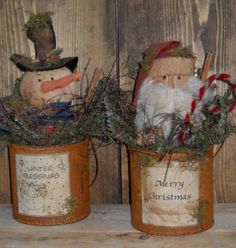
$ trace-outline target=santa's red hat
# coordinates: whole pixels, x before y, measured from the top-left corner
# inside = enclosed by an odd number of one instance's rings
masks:
[[[136,82],[132,104],[132,105],[136,107],[139,96],[140,89],[144,80],[146,79],[151,69],[153,61],[159,58],[162,58],[170,56],[169,55],[170,50],[179,46],[181,46],[181,42],[179,41],[169,41],[167,42],[161,43],[157,43],[150,45],[150,47],[145,51],[145,55],[143,60],[141,64],[141,66]]]

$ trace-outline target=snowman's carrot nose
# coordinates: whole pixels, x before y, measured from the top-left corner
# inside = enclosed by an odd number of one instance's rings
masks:
[[[76,80],[79,80],[81,78],[81,74],[79,72],[75,72],[69,75],[64,77],[57,80],[45,81],[41,84],[41,91],[45,93],[47,93],[47,92],[61,88],[63,88],[67,85]]]

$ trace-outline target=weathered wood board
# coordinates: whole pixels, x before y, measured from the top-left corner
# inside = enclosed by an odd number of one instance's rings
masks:
[[[10,248],[14,247],[21,248],[25,247],[32,248],[49,248],[59,247],[68,248],[81,247],[85,248],[89,247],[94,248],[102,247],[127,248],[135,247],[139,248],[144,247],[152,248],[156,247],[175,248],[180,248],[184,247],[193,248],[198,247],[213,248],[220,248],[224,247],[231,248],[235,248],[236,236],[236,208],[235,204],[224,204],[216,205],[215,218],[215,225],[210,230],[194,235],[163,237],[153,235],[149,235],[138,231],[131,226],[130,211],[129,205],[100,205],[92,206],[92,212],[90,216],[83,220],[73,224],[45,227],[40,227],[20,224],[13,219],[11,213],[11,205],[0,205],[0,211],[1,215],[0,222],[0,240],[1,248]]]
[[[89,58],[92,59],[87,73],[90,80],[95,67],[102,67],[107,74],[115,60],[116,64],[114,71],[120,74],[122,87],[127,90],[132,90],[134,82],[124,75],[133,71],[137,66],[142,57],[142,53],[151,43],[172,40],[181,40],[183,44],[192,46],[198,58],[196,66],[201,67],[206,52],[213,52],[215,56],[215,61],[211,68],[210,73],[223,72],[229,72],[235,79],[236,73],[236,53],[234,48],[236,44],[236,35],[235,31],[236,19],[236,1],[232,0],[140,0],[94,0],[0,0],[0,96],[5,96],[10,94],[14,84],[14,80],[22,74],[10,61],[9,56],[15,52],[33,56],[35,51],[33,45],[26,37],[23,26],[29,16],[29,12],[44,11],[54,11],[53,20],[57,41],[57,45],[64,48],[63,56],[79,56],[80,60],[79,70],[83,70]],[[91,189],[92,203],[108,203],[129,202],[128,160],[125,149],[117,149],[110,146],[101,150],[98,155],[100,160],[99,167],[99,174],[96,182]],[[215,159],[215,197],[217,202],[236,202],[236,169],[235,148],[236,136],[227,140]],[[3,158],[0,162],[0,202],[10,202],[10,190],[7,156],[5,152]],[[91,169],[94,167],[94,160],[91,160]],[[219,91],[224,91],[223,86],[219,86]],[[82,88],[86,88],[86,80]],[[93,176],[94,168],[90,174]]]

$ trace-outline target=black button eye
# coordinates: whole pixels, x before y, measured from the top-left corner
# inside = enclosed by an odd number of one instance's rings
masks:
[[[38,82],[41,82],[43,80],[39,79],[38,78]]]
[[[168,77],[165,76],[163,76],[163,80],[164,80]]]
[[[54,77],[51,77],[51,80],[54,80]]]
[[[180,80],[181,80],[181,76],[177,76],[177,79]]]

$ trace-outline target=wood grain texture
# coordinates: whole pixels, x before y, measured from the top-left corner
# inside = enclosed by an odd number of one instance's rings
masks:
[[[98,171],[97,178],[91,189],[91,198],[93,203],[100,204],[121,203],[121,185],[119,164],[118,153],[118,147],[110,145],[109,146],[100,144],[99,147],[100,147],[97,151],[98,167]],[[91,163],[90,165],[92,169],[90,170],[92,171],[91,176],[91,181],[95,174],[95,166],[96,168],[95,158],[93,152],[90,152],[91,156],[90,159]],[[93,140],[94,143],[98,141]]]
[[[230,1],[225,1],[217,1],[216,5],[217,21],[216,50],[215,71],[225,71],[231,74],[235,80],[236,76],[236,53],[235,49],[236,41],[236,35],[235,31],[236,19],[235,12],[236,14],[236,2],[232,0]],[[236,135],[229,138],[225,143],[222,149],[219,153],[215,158],[215,185],[216,197],[219,202],[236,202]],[[220,93],[224,91],[223,84],[219,89]],[[232,117],[236,123],[236,117],[235,112]]]
[[[0,211],[1,215],[0,222],[0,238],[1,248],[21,248],[25,247],[30,248],[62,248],[69,248],[80,247],[85,248],[89,247],[94,248],[105,247],[109,248],[113,247],[138,248],[144,247],[153,248],[159,247],[172,248],[180,248],[184,247],[193,248],[199,247],[212,248],[220,248],[224,247],[231,248],[235,248],[236,236],[236,204],[222,204],[216,206],[215,217],[215,223],[214,227],[207,231],[199,234],[183,236],[163,237],[153,235],[149,235],[138,231],[131,226],[130,209],[129,205],[100,205],[92,206],[92,210],[91,215],[82,221],[72,224],[47,227],[40,227],[25,225],[18,223],[12,218],[11,211],[11,205],[0,205]]]
[[[234,47],[236,46],[236,35],[235,31],[236,19],[236,1],[232,0],[195,0],[191,1],[185,0],[132,0],[128,1],[124,0],[117,0],[119,12],[118,20],[119,22],[119,64],[121,79],[121,84],[125,90],[133,90],[134,80],[131,84],[127,84],[131,80],[121,75],[132,72],[133,68],[137,68],[138,63],[142,58],[142,54],[147,47],[153,43],[171,40],[178,40],[182,41],[183,45],[191,46],[197,57],[196,67],[202,67],[205,55],[208,52],[215,54],[215,60],[210,69],[209,75],[214,73],[225,72],[230,73],[235,79],[236,69],[236,51]],[[227,140],[215,159],[214,163],[215,167],[215,198],[217,202],[236,202],[236,167],[235,150],[236,135]],[[121,168],[127,168],[127,163],[125,159],[121,159],[122,163]],[[224,92],[224,87],[219,84],[219,92]],[[128,65],[124,71],[121,69],[124,64]],[[232,116],[236,122],[236,115]],[[121,173],[125,178],[124,173]]]
[[[11,202],[10,185],[10,172],[8,164],[9,164],[8,153],[7,147],[3,152],[1,156],[0,163],[0,202],[3,203],[7,203]]]
[[[128,156],[128,152],[125,146],[121,146],[120,154],[121,172],[121,182],[122,180],[121,187],[122,203],[125,204],[129,203],[130,201],[130,169],[128,165],[129,158]]]
[[[70,56],[79,56],[79,70],[83,70],[86,65],[89,58],[91,59],[85,78],[83,85],[79,87],[81,91],[84,91],[92,77],[94,71],[96,67],[103,68],[105,75],[109,72],[116,57],[115,13],[115,6],[113,1],[105,0],[100,0],[96,1],[90,0],[17,0],[0,0],[0,52],[1,56],[0,65],[0,95],[3,96],[11,94],[15,79],[22,74],[10,61],[9,58],[14,52],[24,54],[28,56],[34,56],[34,47],[32,42],[28,40],[23,29],[24,23],[28,20],[29,12],[35,12],[51,11],[55,12],[52,17],[57,43],[57,47],[63,47],[63,57]],[[91,189],[91,201],[95,203],[101,202],[108,203],[120,203],[120,190],[118,186],[120,181],[118,162],[118,150],[111,146],[98,150],[99,164],[99,174],[96,182]],[[10,195],[8,169],[8,163],[5,157],[2,158],[0,170],[0,183],[1,187],[0,202],[9,201]],[[93,175],[94,162],[91,160],[90,167]]]

